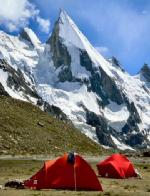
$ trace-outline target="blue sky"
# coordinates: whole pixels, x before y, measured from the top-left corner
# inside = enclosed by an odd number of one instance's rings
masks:
[[[28,26],[33,29],[42,41],[43,42],[47,40],[52,30],[55,20],[57,19],[60,8],[64,8],[72,18],[81,30],[95,47],[106,57],[116,56],[125,70],[126,70],[131,74],[136,74],[144,63],[150,64],[150,0],[4,0],[0,0],[0,10],[0,29],[13,34],[17,34],[24,26]]]

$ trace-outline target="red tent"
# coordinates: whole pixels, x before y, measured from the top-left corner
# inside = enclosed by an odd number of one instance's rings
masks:
[[[102,177],[115,178],[122,178],[137,177],[137,174],[132,163],[131,162],[127,157],[121,154],[114,154],[112,155],[103,161],[98,164],[97,165],[98,172]]]
[[[74,155],[74,156],[71,161],[67,161],[70,159],[68,159],[69,155],[67,154],[63,154],[65,155],[55,160],[46,161],[41,169],[34,175],[29,179],[25,181],[24,182],[25,187],[33,189],[62,189],[87,190],[102,191],[102,188],[98,179],[95,173],[88,163],[82,158],[78,155]]]

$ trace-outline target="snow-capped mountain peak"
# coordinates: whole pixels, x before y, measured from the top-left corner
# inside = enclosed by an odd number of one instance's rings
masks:
[[[34,32],[33,31],[33,30],[27,27],[25,27],[22,31],[20,35],[20,39],[21,38],[31,43],[33,46],[36,46],[42,43],[40,41]]]
[[[76,25],[70,17],[66,12],[67,11],[61,10],[60,13],[58,21],[59,29],[59,36],[63,39],[65,43],[69,45],[70,44],[72,44],[78,48],[83,49],[84,49],[84,45],[83,41],[86,40],[87,42],[87,40],[83,35]]]
[[[92,54],[94,54],[95,52],[96,57],[94,58],[99,58],[99,57],[103,59],[104,62],[104,58],[99,54],[86,37],[79,29],[75,23],[71,18],[66,12],[65,10],[61,10],[60,13],[58,21],[59,27],[59,36],[62,38],[66,45],[73,45],[78,48],[82,50],[86,50],[92,58]]]
[[[63,45],[63,50],[64,48],[64,47],[69,48],[69,52],[68,54],[66,49],[64,54],[68,55],[68,59],[69,59],[69,55],[73,57],[71,58],[74,60],[74,64],[75,64],[77,68],[79,63],[80,59],[78,61],[76,57],[72,56],[76,53],[79,53],[86,54],[88,59],[90,59],[92,64],[91,66],[96,69],[99,69],[100,66],[104,71],[106,71],[109,76],[113,77],[113,75],[110,70],[111,65],[92,45],[80,30],[74,22],[66,12],[67,11],[61,10],[60,13],[59,17],[55,24],[52,34],[47,43],[50,43],[51,47],[51,51],[52,51],[54,57],[56,53],[54,50],[54,45],[58,46]],[[62,49],[60,48],[59,54],[60,53],[61,54]],[[79,71],[79,69],[75,72],[80,72],[81,68]],[[71,67],[75,70],[76,68]],[[55,65],[55,61],[54,59],[54,63]],[[59,59],[58,54],[57,56]],[[64,62],[61,63],[64,64]]]
[[[28,29],[24,30],[25,35],[20,38],[8,35],[0,35],[0,53],[10,66],[20,69],[28,82],[29,80],[29,85],[35,88],[39,95],[45,101],[60,108],[74,124],[78,128],[92,139],[104,145],[112,147],[117,147],[121,149],[127,149],[145,147],[150,147],[150,127],[149,123],[150,119],[150,86],[148,82],[142,79],[141,73],[145,73],[146,67],[136,76],[132,76],[123,70],[116,58],[107,61],[92,45],[65,11],[61,10],[59,17],[54,26],[51,36],[45,44],[41,44],[32,31]],[[6,83],[0,81],[2,85]]]

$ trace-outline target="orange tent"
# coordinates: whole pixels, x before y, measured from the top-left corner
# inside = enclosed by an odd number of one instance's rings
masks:
[[[102,188],[98,179],[95,173],[88,163],[82,158],[78,155],[71,154],[74,156],[67,155],[69,154],[63,154],[65,155],[55,160],[46,161],[41,169],[34,175],[29,179],[25,181],[24,182],[25,187],[33,189],[62,189],[87,190],[102,191]],[[69,156],[72,158],[69,160]]]
[[[113,155],[109,157],[103,161],[98,164],[97,165],[98,172],[102,177],[115,178],[122,178],[137,177],[137,174],[132,163],[131,162],[127,157],[121,154],[113,154]]]

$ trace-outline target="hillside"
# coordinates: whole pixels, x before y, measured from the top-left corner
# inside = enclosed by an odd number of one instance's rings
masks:
[[[67,152],[73,150],[80,153],[87,154],[100,154],[102,150],[99,145],[95,143],[70,124],[57,119],[40,110],[39,108],[29,103],[10,98],[11,97],[0,96],[0,154],[10,154],[14,155],[21,154],[23,155],[28,154],[60,154],[66,151]]]

